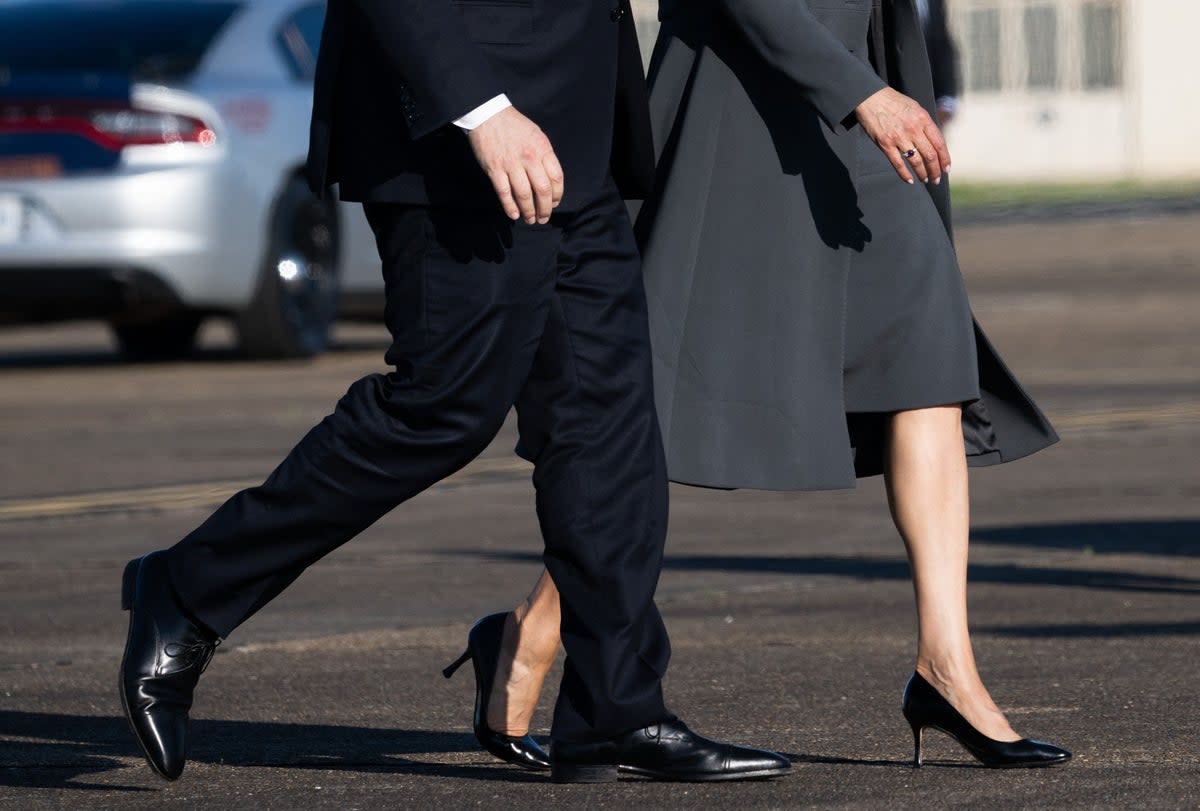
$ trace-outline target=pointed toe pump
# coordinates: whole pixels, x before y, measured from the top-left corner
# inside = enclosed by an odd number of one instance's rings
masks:
[[[914,768],[921,768],[923,733],[926,728],[938,729],[953,738],[985,766],[993,768],[1023,768],[1053,766],[1067,762],[1072,756],[1071,752],[1053,744],[1025,738],[1015,741],[1000,741],[989,738],[977,730],[931,685],[919,673],[914,673],[904,691],[903,712],[912,729],[914,737]]]
[[[467,648],[464,654],[442,671],[447,680],[468,660],[473,664],[476,683],[476,692],[474,706],[474,734],[484,749],[501,760],[529,769],[550,769],[549,755],[530,735],[512,736],[493,731],[487,725],[488,706],[499,664],[504,630],[509,613],[491,614],[477,621],[468,634]]]

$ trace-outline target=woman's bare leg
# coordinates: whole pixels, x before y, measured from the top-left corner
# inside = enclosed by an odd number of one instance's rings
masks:
[[[547,571],[543,570],[531,593],[511,614],[506,625],[498,670],[489,705],[487,724],[494,731],[520,737],[527,733],[547,674],[555,661],[560,641],[559,632],[560,616],[559,593]]]
[[[905,543],[913,573],[919,624],[916,670],[931,684],[980,732],[999,741],[1020,739],[991,698],[977,670],[968,629],[967,612],[967,571],[969,524],[969,490],[959,404],[901,412],[893,415],[889,433],[886,477],[889,501],[895,523]]]
[[[959,405],[898,412],[891,420],[886,477],[893,518],[907,548],[914,576],[919,625],[916,669],[982,733],[999,740],[1019,739],[989,695],[977,671],[967,625],[966,579],[969,526],[969,493]],[[505,632],[504,651],[490,708],[502,718],[489,715],[488,725],[494,730],[515,736],[527,733],[545,678],[554,661],[559,644],[559,599],[556,586],[544,570],[531,593],[514,611]]]

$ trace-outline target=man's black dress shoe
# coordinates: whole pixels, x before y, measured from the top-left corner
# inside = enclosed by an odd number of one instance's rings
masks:
[[[555,741],[551,748],[552,778],[557,782],[606,782],[618,780],[620,773],[658,780],[700,782],[763,779],[783,775],[791,770],[789,759],[775,753],[711,740],[692,732],[682,721],[675,719],[601,741],[576,743]]]
[[[188,714],[199,677],[211,660],[219,639],[190,620],[180,608],[169,581],[162,553],[157,552],[130,562],[125,569],[122,587],[122,608],[130,612],[128,637],[120,671],[119,690],[125,714],[151,768],[166,780],[176,780],[184,770],[188,747]]]

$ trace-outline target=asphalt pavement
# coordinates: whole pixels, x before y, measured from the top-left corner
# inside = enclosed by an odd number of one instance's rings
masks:
[[[945,808],[1200,808],[1200,705],[1196,699],[1200,636],[1200,214],[1177,213],[966,225],[957,237],[975,310],[1002,354],[1059,427],[1064,442],[1025,461],[973,473],[972,624],[984,678],[1018,730],[1074,749],[1075,761],[1057,770],[997,772],[980,768],[946,737],[927,734],[927,767],[915,772],[899,697],[915,651],[909,572],[876,479],[851,492],[800,495],[673,488],[672,530],[659,598],[675,646],[667,689],[670,706],[701,733],[785,751],[796,765],[787,778],[754,784],[564,786],[494,761],[478,750],[470,733],[471,674],[443,681],[439,670],[459,653],[472,620],[518,602],[540,570],[529,467],[512,456],[511,424],[475,465],[400,508],[315,567],[222,645],[197,694],[192,759],[183,779],[168,786],[148,772],[120,716],[115,677],[126,625],[117,603],[120,569],[130,557],[174,542],[236,488],[259,481],[355,378],[382,367],[383,332],[376,326],[343,326],[334,352],[312,363],[262,364],[237,360],[226,328],[213,325],[196,360],[171,364],[124,365],[95,325],[4,330],[0,340],[0,805],[13,808]],[[551,682],[536,720],[544,735],[554,691]]]

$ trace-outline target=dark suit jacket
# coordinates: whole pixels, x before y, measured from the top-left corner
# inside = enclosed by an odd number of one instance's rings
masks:
[[[945,96],[956,97],[960,94],[959,58],[956,46],[949,30],[946,13],[945,0],[928,0],[928,15],[924,21],[924,32],[931,65],[934,92],[938,99]]]
[[[567,191],[559,211],[574,210],[596,198],[611,173],[626,197],[643,197],[652,183],[653,157],[644,75],[629,0],[329,0],[318,63],[307,171],[310,184],[319,194],[335,183],[346,200],[484,207],[496,205],[495,196],[465,137],[452,122],[501,92],[546,132],[563,166]]]

